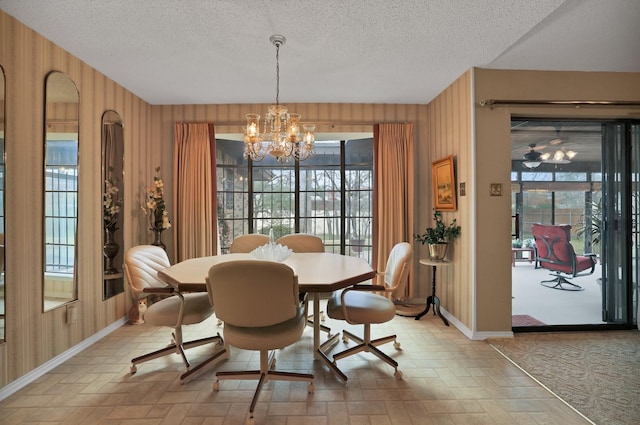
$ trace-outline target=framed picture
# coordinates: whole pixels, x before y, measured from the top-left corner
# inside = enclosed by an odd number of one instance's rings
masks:
[[[434,205],[435,210],[448,211],[457,211],[456,200],[456,186],[454,170],[454,163],[453,156],[449,156],[433,163],[432,168],[433,193]]]

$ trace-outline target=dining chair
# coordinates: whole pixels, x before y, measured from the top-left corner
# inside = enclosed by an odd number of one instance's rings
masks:
[[[295,253],[325,252],[325,246],[323,240],[318,236],[306,233],[295,233],[291,234],[287,234],[280,237],[277,241],[277,243],[287,247]],[[331,329],[327,326],[321,323],[320,328],[322,331],[327,332],[328,337],[331,338]],[[312,319],[313,315],[308,316],[308,325],[312,327],[314,323]],[[325,322],[325,316],[323,311],[319,312],[320,321]]]
[[[389,255],[384,272],[378,270],[375,284],[357,284],[347,288],[340,292],[334,293],[327,303],[327,314],[331,318],[345,321],[350,324],[364,325],[364,336],[360,337],[343,329],[343,342],[347,344],[349,340],[356,341],[356,345],[333,355],[333,364],[338,375],[346,382],[348,377],[337,368],[337,360],[362,352],[370,352],[393,367],[395,371],[394,376],[398,379],[402,379],[402,373],[398,369],[398,363],[392,358],[376,347],[382,344],[393,341],[395,349],[400,349],[400,344],[397,340],[396,334],[371,340],[371,324],[387,322],[394,318],[396,311],[394,300],[403,298],[413,254],[412,246],[407,241],[395,244]],[[389,296],[384,296],[373,292],[381,292]],[[326,356],[323,352],[319,351],[322,356]]]
[[[267,244],[269,241],[269,236],[263,234],[255,233],[250,234],[240,235],[234,238],[231,244],[230,249],[230,253],[248,253],[252,251],[256,248],[263,245]]]
[[[215,336],[184,342],[183,339],[182,326],[199,323],[210,317],[215,312],[207,294],[203,292],[197,293],[181,293],[160,280],[157,276],[157,272],[171,266],[165,250],[160,247],[151,245],[140,245],[128,249],[125,255],[123,268],[131,295],[136,303],[153,295],[159,296],[157,301],[147,303],[146,310],[140,322],[152,326],[165,326],[173,328],[171,343],[167,346],[158,350],[133,358],[130,373],[136,373],[138,364],[171,354],[180,354],[186,367],[187,371],[181,375],[181,379],[188,377],[207,364],[225,354],[224,342],[219,333]],[[216,350],[213,355],[192,369],[184,350],[209,343],[216,343]]]
[[[291,249],[295,253],[325,252],[325,248],[323,240],[319,237],[315,235],[306,233],[294,233],[281,236],[276,242]]]
[[[275,364],[275,350],[291,345],[299,340],[305,327],[306,319],[305,303],[300,301],[297,277],[289,266],[277,262],[257,260],[236,260],[213,265],[209,270],[206,283],[211,303],[216,306],[216,315],[224,321],[223,334],[227,345],[242,349],[260,351],[260,370],[236,371],[217,371],[213,391],[219,391],[220,380],[233,379],[237,380],[258,379],[258,384],[250,405],[248,423],[253,423],[254,411],[263,385],[272,380],[297,381],[308,381],[308,393],[314,393],[313,374],[272,370]]]

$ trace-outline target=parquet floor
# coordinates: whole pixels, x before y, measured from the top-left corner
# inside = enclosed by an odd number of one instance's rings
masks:
[[[264,386],[256,411],[256,424],[379,425],[440,424],[457,425],[496,424],[568,425],[592,423],[540,385],[483,341],[471,341],[452,326],[447,328],[436,316],[429,314],[418,321],[408,317],[396,316],[391,322],[373,327],[373,337],[396,333],[402,346],[397,352],[390,343],[380,347],[399,362],[404,379],[395,380],[393,370],[370,353],[362,353],[337,362],[350,378],[346,387],[327,367],[312,358],[312,331],[308,328],[299,342],[278,353],[277,369],[315,373],[315,394],[308,394],[304,382],[269,382]],[[232,349],[230,359],[206,367],[185,383],[180,383],[179,374],[184,370],[180,357],[173,355],[139,365],[136,374],[130,375],[130,358],[158,348],[169,342],[169,329],[139,325],[125,325],[0,403],[0,423],[4,425],[24,424],[193,425],[221,425],[244,424],[256,381],[222,381],[219,392],[212,391],[215,371],[258,368],[258,353]],[[185,328],[186,339],[222,332],[214,317],[201,324]],[[195,363],[213,350],[211,346],[192,349],[188,354]],[[334,330],[341,330],[346,324],[327,320]],[[359,334],[360,329],[348,326]]]

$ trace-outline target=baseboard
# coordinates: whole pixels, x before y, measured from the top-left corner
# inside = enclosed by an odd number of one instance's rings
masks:
[[[462,333],[471,340],[485,340],[491,338],[513,338],[514,336],[513,331],[485,331],[481,332],[473,331],[467,327],[465,325],[443,308],[441,306],[440,310],[443,316],[449,321],[450,325],[454,326]]]
[[[18,391],[27,385],[33,382],[40,377],[85,349],[122,326],[129,321],[126,316],[110,325],[71,348],[36,368],[0,389],[0,401],[1,401]]]

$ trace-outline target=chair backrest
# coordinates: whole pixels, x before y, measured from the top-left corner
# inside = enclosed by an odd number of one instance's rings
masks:
[[[404,293],[408,280],[408,276],[411,266],[411,262],[413,255],[413,250],[411,244],[404,242],[400,242],[393,247],[389,255],[383,277],[385,286],[387,286],[387,292],[391,292],[394,299],[400,299],[404,298]]]
[[[211,304],[214,305],[217,318],[229,324],[239,327],[260,327],[269,326],[284,322],[296,316],[299,304],[298,279],[290,267],[282,263],[268,261],[248,260],[237,260],[216,264],[210,268],[206,281]]]
[[[161,247],[150,245],[140,245],[128,249],[125,255],[124,262],[124,268],[126,279],[130,288],[132,297],[137,300],[146,296],[143,292],[144,288],[149,287],[166,287],[166,283],[162,282],[157,276],[157,272],[171,266],[166,252]]]
[[[551,225],[533,224],[531,229],[533,234],[536,246],[536,259],[542,267],[546,268],[557,269],[552,265],[570,267],[575,261],[576,254],[570,242],[570,237],[571,225]]]
[[[230,248],[230,253],[248,253],[252,251],[256,248],[263,245],[267,244],[269,241],[269,236],[262,234],[256,233],[252,233],[254,234],[249,234],[237,236],[232,242]]]
[[[284,235],[277,240],[277,243],[288,247],[295,253],[325,252],[325,247],[321,238],[312,234],[300,233],[290,234]]]

